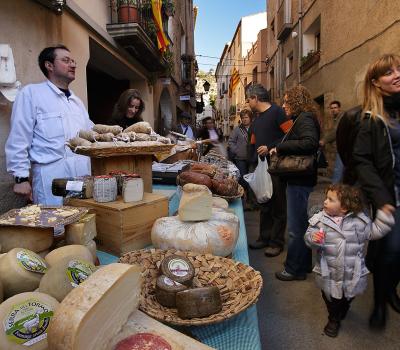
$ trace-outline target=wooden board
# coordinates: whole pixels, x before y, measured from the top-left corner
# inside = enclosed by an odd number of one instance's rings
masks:
[[[129,203],[124,203],[121,197],[118,197],[117,201],[106,203],[100,203],[96,202],[92,199],[80,199],[70,198],[68,204],[74,206],[84,206],[90,208],[96,213],[97,241],[100,249],[114,254],[118,256],[130,251],[143,248],[151,244],[151,230],[154,222],[157,218],[168,216],[168,197],[159,194],[149,193],[145,193],[142,201]]]
[[[122,170],[126,171],[130,173],[135,173],[139,174],[142,178],[144,183],[144,192],[152,192],[152,155],[126,155],[120,156],[112,156],[104,158],[91,158],[91,162],[92,174],[93,176],[109,174],[111,171]]]

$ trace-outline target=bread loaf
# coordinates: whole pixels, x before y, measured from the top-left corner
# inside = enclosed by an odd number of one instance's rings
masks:
[[[190,171],[199,173],[207,175],[211,178],[213,178],[217,170],[217,167],[213,165],[209,164],[201,163],[195,163],[191,165],[190,170]]]
[[[179,174],[179,185],[183,186],[189,183],[198,184],[207,186],[210,190],[212,187],[212,182],[210,177],[206,175],[199,173],[188,171],[186,171]]]
[[[213,193],[224,196],[233,196],[237,195],[238,191],[238,182],[235,180],[231,178],[227,178],[222,182],[216,180],[212,180],[212,187]]]

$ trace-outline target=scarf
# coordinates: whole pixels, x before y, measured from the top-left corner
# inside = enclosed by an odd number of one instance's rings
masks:
[[[391,95],[387,96],[383,96],[383,101],[385,110],[386,110],[391,117],[395,117],[396,116],[396,112],[400,113],[400,93],[398,93]]]

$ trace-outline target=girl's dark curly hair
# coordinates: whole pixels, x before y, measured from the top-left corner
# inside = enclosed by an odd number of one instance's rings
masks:
[[[302,112],[312,112],[317,118],[318,114],[318,109],[315,102],[314,102],[308,89],[301,85],[297,85],[286,92],[284,98],[286,103],[289,107],[293,115],[298,116]]]
[[[325,194],[329,191],[335,192],[341,204],[342,209],[349,211],[347,212],[352,212],[356,214],[362,211],[364,207],[362,198],[362,194],[358,188],[347,185],[341,184],[332,184],[326,189]]]

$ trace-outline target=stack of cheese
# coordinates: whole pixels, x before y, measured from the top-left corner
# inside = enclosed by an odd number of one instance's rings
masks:
[[[237,216],[220,208],[213,208],[213,199],[211,193],[205,185],[187,184],[183,186],[183,193],[178,212],[178,216],[168,217],[164,217],[156,220],[153,226],[151,234],[152,242],[156,248],[165,249],[176,248],[174,249],[191,251],[204,254],[209,253],[219,256],[227,256],[232,253],[237,241],[239,233],[239,220]],[[225,200],[226,205],[221,204],[221,199],[215,202],[220,207],[228,207]]]
[[[142,277],[140,267],[135,265],[119,264],[110,264],[95,272],[83,283],[66,296],[56,311],[48,331],[48,337],[49,349],[56,350],[80,350],[167,349],[175,350],[186,349],[211,349],[202,344],[187,337],[169,328],[137,311],[141,290]],[[163,347],[155,347],[156,344]]]

